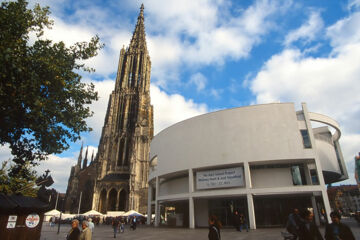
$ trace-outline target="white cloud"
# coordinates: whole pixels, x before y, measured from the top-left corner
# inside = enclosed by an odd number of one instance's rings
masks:
[[[93,131],[89,134],[88,138],[97,139],[99,140],[101,135],[102,128],[104,123],[106,113],[108,105],[109,97],[112,91],[114,90],[115,86],[115,81],[113,80],[93,81],[89,79],[86,79],[82,82],[88,83],[92,82],[95,86],[95,91],[97,91],[98,92],[99,100],[91,104],[90,109],[95,113],[92,117],[87,120],[87,123],[89,127],[93,128]],[[85,143],[86,145],[86,139],[84,139]]]
[[[333,25],[328,28],[327,31],[326,35],[330,38],[331,44],[333,47],[337,48],[341,48],[347,45],[356,43],[355,44],[360,42],[360,30],[359,26],[360,18],[360,12],[355,12],[355,13],[344,19],[340,20]],[[341,51],[341,49],[338,50]]]
[[[146,24],[151,34],[148,38],[150,54],[153,62],[153,75],[156,84],[166,88],[170,83],[177,83],[180,69],[189,68],[195,68],[204,65],[215,64],[222,65],[227,58],[238,59],[247,57],[254,45],[260,42],[260,37],[270,31],[273,26],[272,18],[281,13],[290,6],[291,1],[257,1],[246,9],[237,12],[237,16],[232,16],[228,13],[231,7],[231,3],[227,1],[190,1],[153,1],[145,2],[146,10]]]
[[[126,31],[118,31],[115,35],[109,36],[105,33],[100,35],[100,40],[102,43],[106,42],[106,47],[98,51],[98,55],[88,60],[84,61],[86,66],[90,67],[95,68],[97,73],[101,75],[106,76],[116,71],[117,64],[120,50],[122,45],[130,41],[130,33]],[[79,23],[75,24],[67,23],[61,19],[53,16],[54,24],[51,29],[45,29],[43,39],[51,39],[54,43],[58,42],[63,41],[68,48],[73,45],[77,42],[88,42],[100,31],[89,24],[81,24]],[[35,35],[31,33],[31,41],[33,42],[35,39]]]
[[[157,32],[167,32],[171,35],[175,34],[176,36],[180,32],[184,32],[191,35],[197,34],[199,32],[206,31],[213,28],[216,24],[219,6],[223,5],[225,1],[216,1],[200,0],[196,1],[190,0],[184,0],[180,2],[175,0],[164,0],[162,1],[144,1],[145,9],[145,13],[148,17],[147,23],[150,28],[157,29]]]
[[[65,192],[67,186],[68,180],[70,173],[71,167],[77,163],[77,157],[61,157],[54,155],[50,155],[47,161],[41,161],[40,165],[35,168],[38,174],[38,175],[42,175],[48,168],[50,171],[50,173],[54,181],[54,184],[49,188],[54,188],[61,192]]]
[[[169,82],[176,82],[179,76],[178,70],[179,64],[184,53],[182,44],[178,38],[159,35],[155,36],[151,36],[147,37],[147,44],[150,57],[152,64],[151,74],[152,76],[152,81],[155,78],[156,83],[166,88]]]
[[[212,88],[211,90],[210,88],[210,95],[214,97],[216,99],[220,99],[221,97],[222,92],[223,94],[223,89],[216,89]]]
[[[48,160],[40,162],[40,165],[35,168],[38,174],[38,175],[42,175],[48,168],[50,171],[50,173],[55,183],[49,188],[54,188],[61,192],[66,192],[67,185],[71,170],[71,167],[77,164],[80,149],[79,147],[78,151],[73,152],[69,155],[73,155],[70,157],[62,157],[54,155],[49,155]],[[86,143],[85,143],[82,155],[82,159],[86,158],[85,157],[85,153],[88,146],[88,154],[87,158],[88,160],[87,164],[89,165],[91,160],[92,153],[94,152],[94,158],[97,152],[97,147],[91,146],[92,145],[86,146]],[[83,167],[83,161],[82,163],[81,167]]]
[[[273,56],[264,66],[254,79],[251,85],[251,89],[255,95],[258,103],[281,101],[293,101],[299,103],[304,101],[308,103],[310,108],[329,115],[345,124],[351,122],[353,118],[359,115],[360,111],[360,97],[358,93],[360,89],[358,82],[358,77],[360,73],[360,66],[353,64],[360,56],[360,42],[359,44],[350,46],[335,58],[318,58],[306,57],[298,50],[286,50],[277,55]],[[360,130],[360,127],[358,123],[353,124],[346,126],[347,130]]]
[[[192,84],[196,86],[196,90],[199,92],[204,89],[205,89],[207,82],[207,78],[202,74],[198,72],[194,74],[190,77],[189,84]]]
[[[254,2],[254,4],[245,9],[240,17],[233,19],[234,23],[238,22],[239,29],[244,29],[244,32],[249,36],[258,36],[268,32],[270,27],[276,27],[270,17],[274,17],[275,14],[281,15],[284,12],[292,5],[292,1],[277,1],[259,0]]]
[[[285,38],[284,45],[288,46],[294,42],[301,40],[305,43],[308,43],[314,40],[322,29],[323,29],[324,24],[321,18],[320,13],[321,12],[312,11],[309,17],[309,18],[306,23],[305,23],[300,27],[298,29],[294,30],[287,34]]]
[[[354,134],[347,134],[346,135],[341,137],[340,141],[344,155],[344,159],[350,162],[354,160],[355,155],[357,155],[360,151],[359,142],[360,144],[360,134]],[[354,165],[352,168],[354,169]]]
[[[169,95],[162,91],[156,86],[152,84],[150,88],[152,105],[154,106],[154,130],[156,134],[165,128],[170,126],[178,122],[207,112],[207,106],[204,104],[197,104],[192,101],[194,100],[186,100],[182,95],[176,94]]]
[[[71,25],[66,23],[61,19],[56,17],[52,17],[53,21],[54,19],[54,24],[51,29],[45,29],[43,38],[45,38],[53,40],[54,42],[58,42],[63,41],[68,47],[72,45],[77,42],[88,41],[96,34],[90,27],[91,26],[83,26],[72,24]]]
[[[356,141],[354,145],[350,148],[346,145],[352,140],[360,138],[360,134],[354,134],[360,132],[360,123],[354,119],[360,119],[360,86],[359,81],[360,71],[360,67],[357,63],[360,58],[360,38],[356,37],[359,31],[358,27],[355,23],[359,17],[359,13],[355,13],[347,18],[339,21],[327,29],[328,35],[334,47],[333,51],[329,57],[310,57],[297,49],[287,49],[273,56],[266,62],[261,70],[253,79],[250,86],[251,91],[255,94],[257,103],[265,103],[278,101],[287,102],[289,101],[298,104],[301,102],[307,102],[310,111],[317,112],[327,115],[339,121],[343,133],[341,141],[346,143],[342,145],[345,158],[351,165],[352,158],[348,159],[355,154],[356,148],[360,149],[359,141]],[[345,39],[352,34],[356,34],[349,39]]]
[[[235,8],[230,1],[220,0],[215,1],[205,0],[194,1],[190,0],[182,1],[145,1],[145,22],[147,34],[148,47],[152,62],[152,72],[153,82],[167,89],[173,83],[176,87],[179,83],[180,70],[188,68],[195,68],[209,64],[223,64],[227,58],[236,59],[248,57],[252,47],[260,42],[260,37],[270,31],[275,25],[272,20],[291,6],[291,1],[275,1],[259,0],[245,9],[235,9],[235,15],[230,15],[230,9]],[[98,74],[106,77],[115,72],[119,55],[119,51],[123,45],[128,46],[134,25],[134,18],[130,21],[124,13],[124,17],[119,16],[109,9],[97,6],[88,5],[81,1],[74,3],[64,0],[60,4],[53,2],[46,3],[55,9],[54,14],[55,24],[52,30],[46,32],[46,37],[58,41],[62,40],[69,45],[77,41],[89,41],[92,36],[98,34],[105,47],[98,56],[85,62],[91,67],[95,68]],[[64,18],[64,11],[60,6],[68,3],[74,8],[74,12]],[[122,3],[133,10],[138,8],[139,2],[126,1]],[[108,17],[115,17],[114,21],[109,22]]]
[[[348,10],[360,8],[360,0],[349,0],[348,6]]]

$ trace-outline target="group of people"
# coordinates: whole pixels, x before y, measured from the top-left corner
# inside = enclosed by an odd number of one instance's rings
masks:
[[[236,230],[241,232],[243,229],[244,227],[248,233],[249,230],[246,217],[245,216],[243,213],[239,213],[238,211],[235,211],[233,220],[234,226]]]
[[[330,216],[333,223],[326,225],[324,239],[322,236],[317,226],[313,221],[313,213],[307,209],[300,212],[296,207],[293,212],[289,215],[288,220],[286,226],[287,231],[293,235],[293,240],[337,240],[356,240],[350,228],[346,225],[341,222],[341,215],[337,212],[331,212]],[[220,229],[222,225],[215,215],[211,215],[209,219],[209,227],[208,240],[221,240]],[[236,211],[234,213],[234,225],[237,231],[241,231],[244,226],[248,232],[248,227],[245,215]]]
[[[318,228],[313,221],[313,213],[307,209],[300,212],[296,207],[293,212],[289,215],[288,220],[286,226],[287,231],[293,235],[293,239],[306,240],[322,240],[323,238]],[[330,216],[333,223],[326,225],[324,238],[327,240],[356,240],[353,234],[348,226],[340,222],[342,216],[337,212],[331,212]]]
[[[116,233],[118,232],[123,233],[124,231],[125,219],[123,218],[113,218],[112,221],[111,225],[112,225],[114,233],[114,238],[116,238]],[[134,216],[129,219],[130,225],[130,229],[135,230],[136,230],[137,220],[136,216]]]
[[[91,218],[87,219],[89,220],[83,220],[81,224],[81,226],[82,230],[79,229],[79,220],[76,219],[72,220],[72,227],[67,236],[67,240],[91,240],[92,238],[92,234],[94,227],[94,223],[93,223]]]

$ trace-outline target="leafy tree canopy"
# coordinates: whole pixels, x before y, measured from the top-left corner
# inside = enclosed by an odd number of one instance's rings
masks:
[[[86,124],[85,119],[93,115],[89,108],[89,104],[98,99],[97,92],[94,91],[94,85],[81,82],[80,70],[90,72],[95,71],[87,67],[81,62],[97,55],[97,51],[103,47],[97,35],[88,42],[79,42],[67,48],[63,42],[54,43],[50,40],[44,39],[43,32],[45,28],[50,28],[53,23],[49,18],[50,11],[48,7],[43,8],[36,4],[34,9],[28,9],[28,3],[24,0],[2,2],[0,9],[0,145],[9,144],[15,165],[9,170],[9,176],[20,175],[26,179],[33,179],[31,167],[37,165],[39,160],[44,160],[50,154],[57,154],[69,148],[69,143],[80,139],[80,132],[92,130]],[[30,40],[30,33],[35,36]]]

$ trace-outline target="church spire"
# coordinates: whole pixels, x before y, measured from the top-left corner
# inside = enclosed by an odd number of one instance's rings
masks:
[[[93,162],[94,156],[94,149],[92,152],[91,159],[91,164]]]
[[[88,145],[85,153],[85,157],[83,163],[83,168],[84,170],[87,166],[87,162],[88,158],[87,160],[88,152]]]
[[[135,90],[141,92],[149,92],[150,85],[150,81],[151,63],[149,55],[147,48],[146,39],[144,20],[144,6],[142,3],[140,10],[134,32],[128,48],[126,49],[121,49],[120,54],[117,74],[115,88],[115,92],[121,91],[125,89],[129,90],[130,89]]]
[[[139,16],[138,17],[136,26],[129,46],[129,50],[131,51],[131,50],[135,51],[136,49],[140,50],[147,51],[146,38],[144,20],[144,6],[142,3],[140,10]]]
[[[82,157],[83,145],[83,141],[82,143],[79,155],[77,164],[80,168],[81,167]]]

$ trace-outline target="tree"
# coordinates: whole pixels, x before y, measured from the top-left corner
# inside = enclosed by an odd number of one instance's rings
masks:
[[[80,133],[92,130],[87,125],[85,119],[93,115],[88,105],[99,98],[94,90],[94,85],[81,82],[80,71],[93,72],[95,69],[87,68],[82,61],[96,56],[99,49],[103,47],[97,35],[88,42],[81,42],[67,48],[63,42],[54,43],[50,40],[44,39],[43,33],[45,28],[50,28],[53,23],[49,18],[50,11],[48,7],[42,8],[38,4],[32,9],[28,9],[28,3],[24,0],[2,2],[0,10],[0,145],[8,144],[11,150],[14,164],[9,171],[9,176],[15,176],[19,175],[23,178],[31,180],[33,175],[31,167],[37,165],[40,160],[46,159],[49,154],[57,154],[69,148],[69,142],[74,142],[80,138]],[[35,39],[30,38],[30,34],[35,34]]]
[[[5,160],[7,161],[3,161],[0,170],[0,192],[6,194],[21,194],[25,196],[29,196],[33,197],[37,196],[38,187],[36,185],[36,172],[30,169],[29,163],[27,161],[20,169],[20,173],[15,176],[9,176],[8,174],[9,170],[13,168],[13,165],[10,165],[10,160]],[[23,173],[24,169],[27,173]]]

